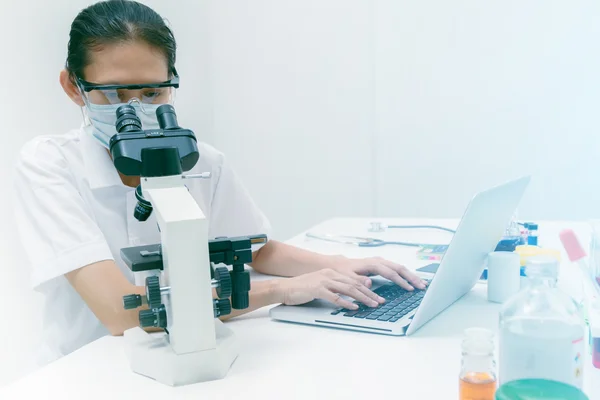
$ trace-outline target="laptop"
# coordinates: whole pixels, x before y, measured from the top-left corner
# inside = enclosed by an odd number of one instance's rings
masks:
[[[358,310],[347,310],[321,299],[297,306],[278,305],[270,310],[271,319],[280,321],[397,336],[407,336],[412,334],[471,290],[481,276],[487,254],[495,249],[530,182],[531,177],[525,176],[478,193],[470,201],[446,252],[440,262],[436,272],[426,289],[422,290],[407,291],[388,280],[378,277],[373,277],[373,291],[386,299],[385,303],[375,308],[366,306],[356,301],[360,306]]]

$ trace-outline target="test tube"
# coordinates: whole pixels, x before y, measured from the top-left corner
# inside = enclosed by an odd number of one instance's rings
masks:
[[[588,305],[587,309],[588,313],[589,327],[589,343],[591,348],[591,352],[592,364],[596,369],[600,369],[600,299],[592,298],[587,299]]]
[[[589,264],[590,272],[595,278],[600,286],[600,220],[591,220],[590,223],[591,229],[591,233],[589,255]]]

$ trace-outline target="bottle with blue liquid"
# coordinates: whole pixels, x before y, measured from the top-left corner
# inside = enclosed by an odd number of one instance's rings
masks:
[[[506,228],[503,236],[494,251],[514,251],[517,246],[522,245],[526,243],[526,239],[522,236],[520,227],[518,221],[517,212],[515,212],[512,217]]]
[[[526,235],[527,244],[533,246],[537,246],[538,244],[538,224],[530,222],[524,224]]]

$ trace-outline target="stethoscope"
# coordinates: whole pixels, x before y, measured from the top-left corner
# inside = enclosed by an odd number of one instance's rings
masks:
[[[431,229],[444,231],[449,232],[454,234],[456,231],[451,229],[439,226],[429,225],[386,225],[380,222],[371,222],[369,230],[371,232],[383,232],[387,229]]]
[[[439,246],[438,244],[420,243],[397,241],[386,241],[379,239],[367,237],[326,234],[317,234],[309,232],[305,235],[310,238],[332,242],[353,245],[360,247],[379,247],[387,245],[393,245],[413,247],[434,246]],[[385,227],[392,229],[432,229],[455,233],[455,231],[451,229],[439,226],[427,225],[391,225]],[[368,230],[372,231],[374,224],[380,224],[377,228],[381,230],[381,223],[371,223],[372,228]]]

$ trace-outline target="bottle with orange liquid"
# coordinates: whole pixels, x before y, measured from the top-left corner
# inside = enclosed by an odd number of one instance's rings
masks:
[[[465,331],[465,336],[462,343],[462,361],[459,385],[459,400],[494,400],[497,387],[496,364],[494,354],[495,349],[494,340],[494,334],[489,330],[481,328],[470,328]]]

